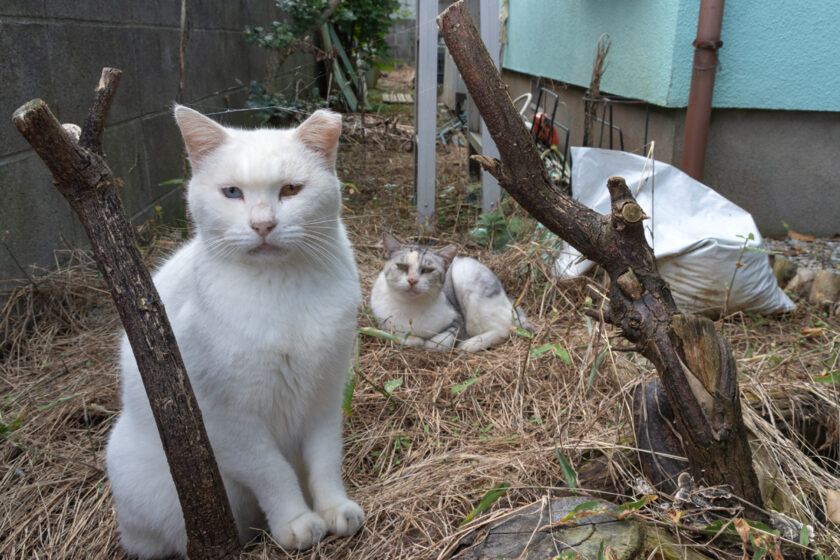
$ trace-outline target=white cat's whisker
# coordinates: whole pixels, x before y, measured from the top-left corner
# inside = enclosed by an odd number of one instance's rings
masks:
[[[314,250],[323,257],[322,258],[325,265],[331,265],[339,268],[343,268],[342,263],[330,246],[316,240],[307,240],[306,245]]]
[[[334,228],[322,228],[315,226],[317,227],[308,228],[304,229],[303,234],[317,238],[330,244],[334,245],[335,241]]]
[[[329,232],[335,232],[335,227],[331,225],[307,225],[305,229],[310,231]]]
[[[317,267],[323,264],[322,260],[318,258],[310,252],[306,250],[306,245],[296,240],[293,242],[293,246],[298,249],[303,258],[311,265]]]
[[[301,223],[301,226],[306,227],[312,225],[325,224],[327,223],[336,224],[340,222],[340,220],[336,218],[322,218],[324,219],[313,220]]]
[[[314,266],[331,268],[335,266],[335,262],[329,254],[319,247],[316,247],[302,239],[297,239],[293,242],[295,246],[307,261]]]
[[[302,247],[310,249],[322,258],[322,262],[326,265],[341,266],[340,261],[334,253],[328,240],[319,237],[314,234],[308,232],[304,232],[299,239],[300,239]]]
[[[220,260],[229,258],[237,253],[237,243],[232,243],[230,239],[225,237],[217,237],[205,242],[205,246],[211,255]]]
[[[314,224],[316,225],[309,224],[304,227],[304,231],[315,233],[322,235],[326,235],[330,240],[335,238],[336,227],[332,224],[328,225],[324,225]]]

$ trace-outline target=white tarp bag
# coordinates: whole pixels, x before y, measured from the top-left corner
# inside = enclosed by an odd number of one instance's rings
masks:
[[[660,275],[668,282],[677,305],[683,312],[718,314],[726,308],[727,313],[740,311],[763,314],[791,311],[796,306],[778,286],[765,252],[756,250],[762,248],[762,238],[750,214],[711,189],[672,166],[658,161],[648,160],[641,156],[620,151],[592,148],[572,147],[572,179],[573,197],[585,205],[603,214],[610,213],[610,199],[606,184],[610,176],[623,176],[637,201],[651,219],[645,221],[646,236],[653,249]],[[580,254],[566,243],[553,267],[553,274],[558,277],[579,276],[594,265],[590,260],[579,262]],[[731,282],[732,286],[726,305],[726,291]],[[736,271],[736,262],[743,263]]]

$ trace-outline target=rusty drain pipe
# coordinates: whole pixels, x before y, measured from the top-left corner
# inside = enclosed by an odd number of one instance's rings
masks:
[[[702,181],[704,169],[706,146],[711,114],[715,74],[718,61],[718,51],[722,45],[720,38],[721,25],[724,8],[724,0],[701,0],[698,20],[697,37],[693,44],[695,48],[691,83],[685,123],[685,131],[681,163],[681,170],[697,180]]]

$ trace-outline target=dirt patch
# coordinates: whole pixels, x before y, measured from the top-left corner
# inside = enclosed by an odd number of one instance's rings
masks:
[[[377,87],[383,90],[402,93],[413,93],[414,83],[416,73],[414,67],[406,65],[400,65],[390,70],[382,72],[377,82]]]

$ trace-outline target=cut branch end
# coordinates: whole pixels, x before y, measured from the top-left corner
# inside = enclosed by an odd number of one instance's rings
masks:
[[[16,110],[14,111],[12,119],[19,131],[25,136],[28,128],[35,115],[42,113],[44,110],[49,111],[45,102],[41,98],[36,98],[21,106]]]
[[[106,67],[101,70],[100,79],[95,90],[88,115],[83,125],[79,142],[81,146],[99,155],[103,155],[102,145],[105,125],[109,111],[122,75],[122,71],[116,68]]]
[[[498,181],[503,182],[505,179],[505,175],[503,166],[500,160],[482,155],[474,155],[470,158],[480,165],[485,170],[495,177]]]

